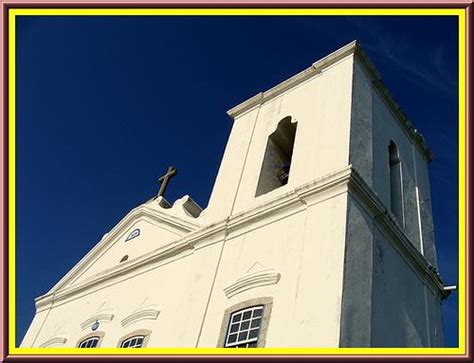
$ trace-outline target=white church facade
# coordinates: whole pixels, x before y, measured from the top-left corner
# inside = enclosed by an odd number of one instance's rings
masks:
[[[428,170],[432,155],[423,138],[412,126],[383,85],[379,73],[357,43],[352,42],[313,64],[305,70],[267,91],[260,93],[228,111],[234,123],[207,208],[203,211],[188,195],[171,204],[162,197],[154,198],[132,210],[70,271],[48,292],[36,299],[36,313],[20,347],[408,347],[434,347],[443,345],[442,301],[447,295],[437,271]]]

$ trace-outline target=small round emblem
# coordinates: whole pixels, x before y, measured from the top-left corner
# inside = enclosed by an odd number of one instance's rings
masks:
[[[91,328],[92,328],[92,332],[93,331],[97,330],[99,326],[99,322],[97,321],[95,322],[94,322]]]

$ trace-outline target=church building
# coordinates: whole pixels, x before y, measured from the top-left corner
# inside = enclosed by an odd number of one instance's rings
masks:
[[[379,73],[358,43],[354,41],[312,64],[308,68],[270,89],[252,97],[228,111],[233,126],[207,208],[203,210],[188,194],[170,204],[162,195],[166,184],[176,171],[173,167],[161,178],[162,188],[157,196],[132,210],[111,230],[49,291],[36,299],[36,313],[20,347],[239,347],[443,347],[442,301],[449,293],[438,276],[428,170],[432,155],[422,136],[411,124],[383,84]]]

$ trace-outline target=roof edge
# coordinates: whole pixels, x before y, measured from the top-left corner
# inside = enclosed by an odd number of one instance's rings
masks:
[[[317,75],[338,61],[353,53],[359,60],[372,79],[374,87],[379,93],[413,143],[418,146],[423,155],[428,162],[432,161],[434,157],[423,136],[418,130],[414,128],[402,109],[395,100],[383,82],[380,73],[367,55],[358,41],[354,40],[321,59],[315,62],[309,67],[266,91],[261,92],[246,100],[227,111],[227,114],[234,119],[246,112],[270,100],[284,92],[298,85],[304,81]]]
[[[311,64],[311,66],[291,77],[278,84],[265,92],[261,92],[237,105],[231,109],[227,111],[227,114],[233,118],[252,108],[253,107],[271,99],[285,91],[316,75],[336,62],[349,55],[354,53],[356,48],[360,47],[357,41],[355,40],[350,43],[342,47],[321,59]]]

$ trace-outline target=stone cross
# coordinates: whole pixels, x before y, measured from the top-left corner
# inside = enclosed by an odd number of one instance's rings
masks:
[[[158,180],[161,184],[159,191],[155,199],[161,196],[163,196],[169,181],[173,176],[177,175],[177,169],[172,166],[170,166],[165,174],[158,179],[160,180]]]

